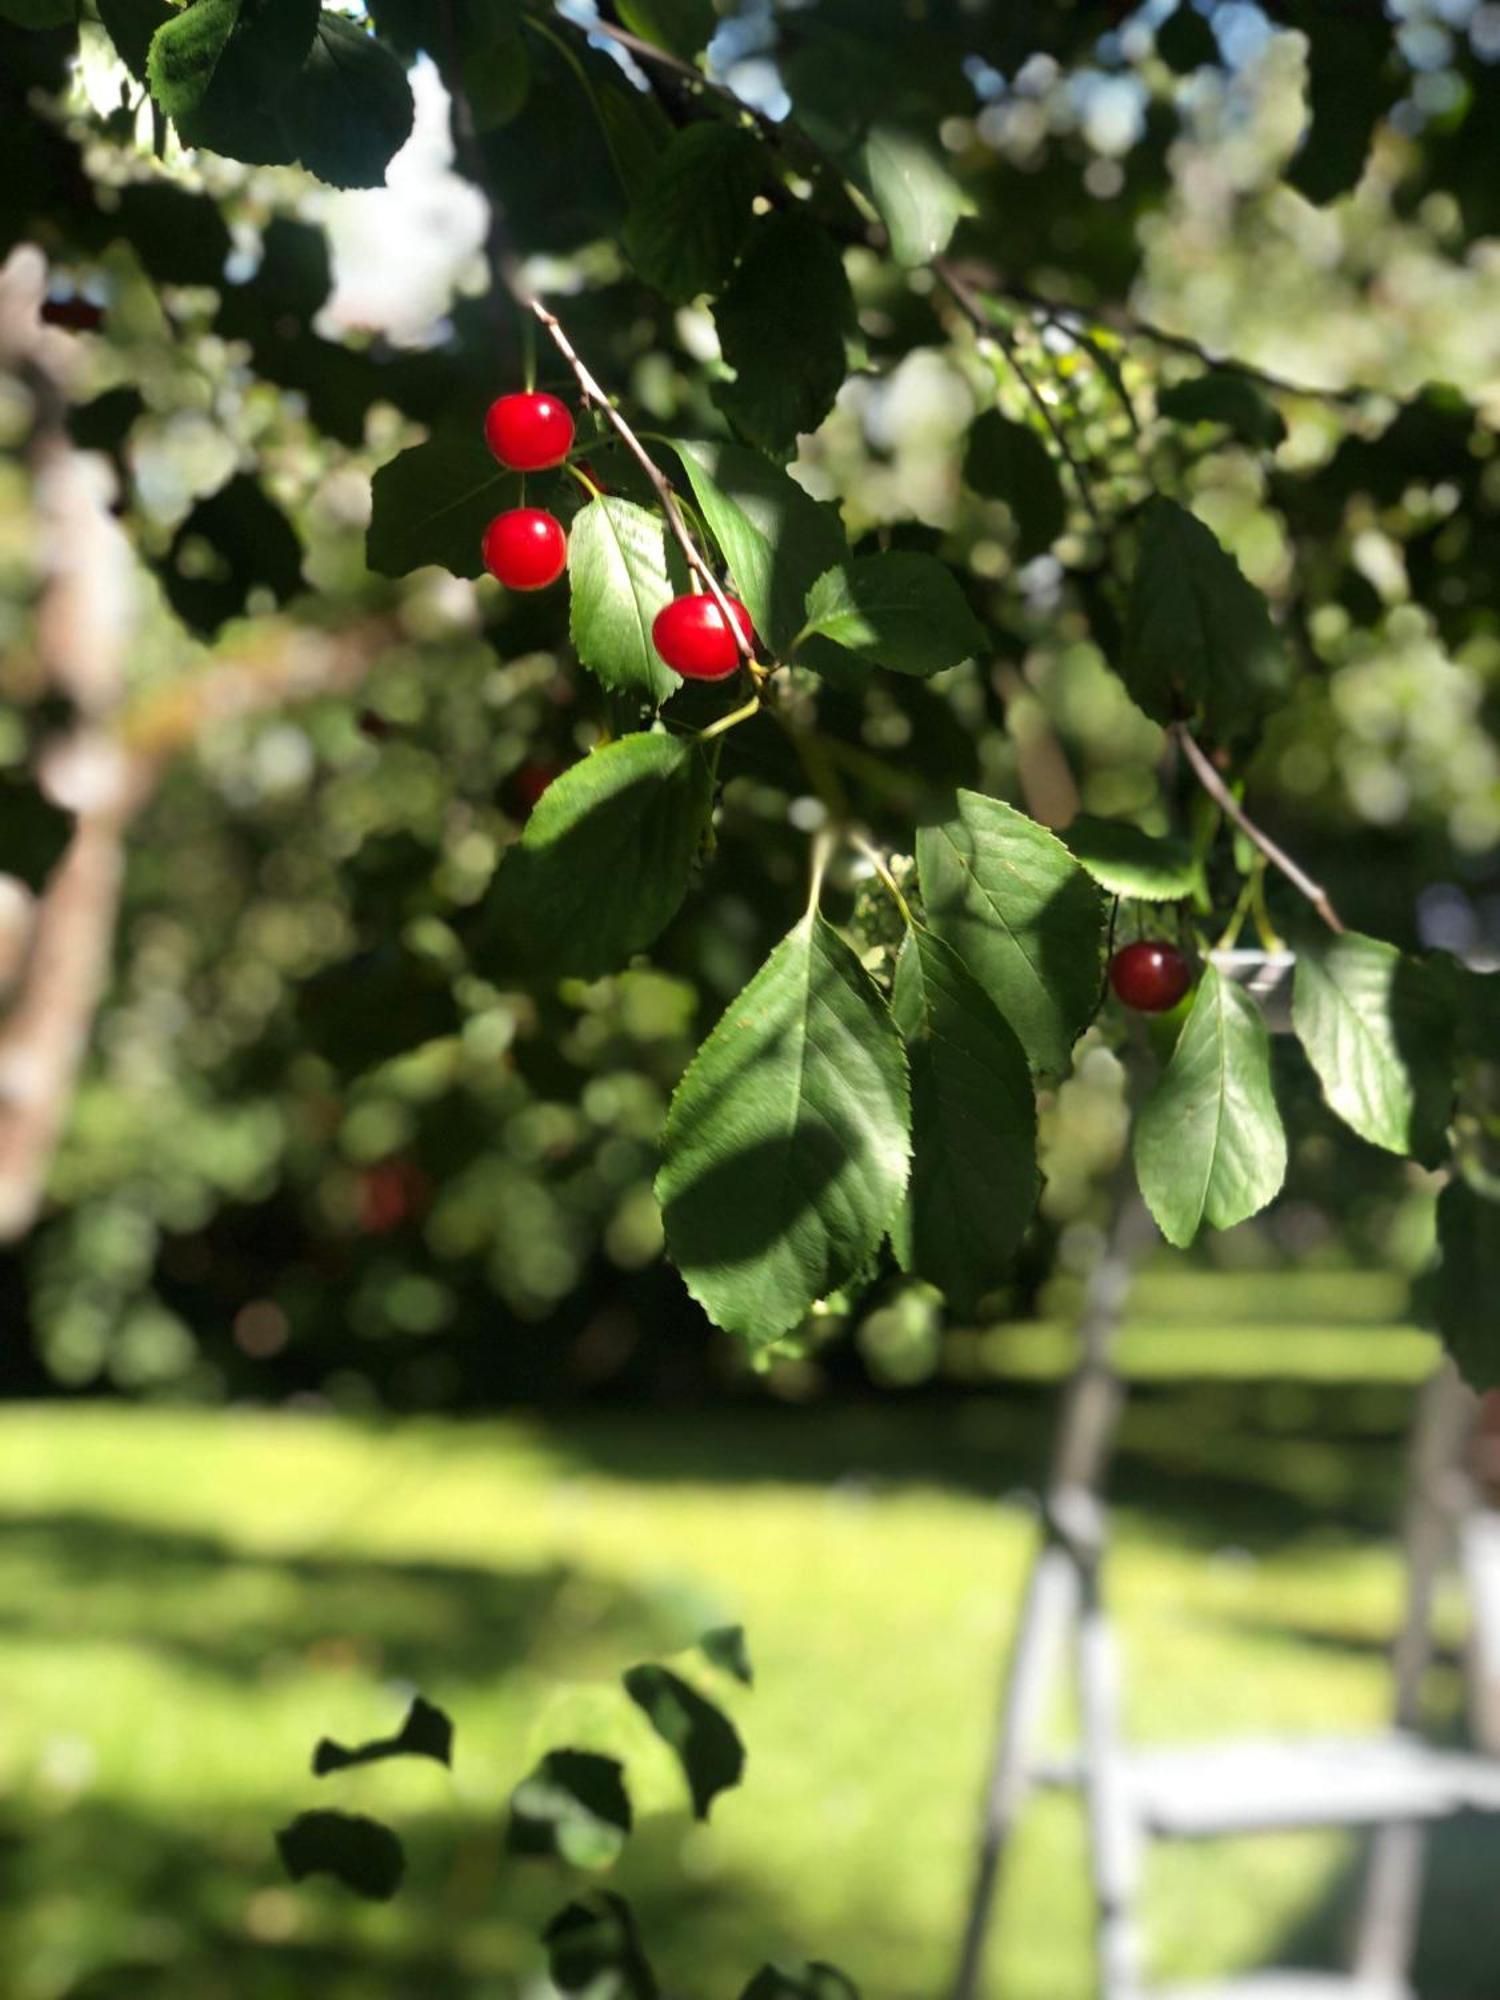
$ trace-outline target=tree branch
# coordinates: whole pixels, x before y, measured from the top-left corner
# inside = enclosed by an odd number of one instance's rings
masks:
[[[1328,928],[1338,934],[1347,929],[1324,889],[1249,817],[1187,726],[1179,722],[1171,731],[1203,789],[1266,859],[1283,874],[1313,907]]]

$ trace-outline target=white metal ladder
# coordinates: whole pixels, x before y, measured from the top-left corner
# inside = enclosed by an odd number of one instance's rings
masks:
[[[1408,1602],[1394,1653],[1393,1725],[1389,1733],[1361,1738],[1238,1740],[1187,1748],[1132,1751],[1121,1736],[1118,1651],[1100,1580],[1106,1528],[1102,1488],[1124,1395],[1110,1355],[1135,1263],[1156,1233],[1137,1196],[1122,1203],[1112,1236],[1089,1278],[1079,1322],[1079,1359],[1067,1386],[1042,1513],[1042,1538],[1028,1582],[1005,1683],[984,1795],[978,1855],[952,2000],[979,2000],[988,1926],[1007,1848],[1026,1800],[1037,1786],[1062,1783],[1081,1790],[1089,1826],[1099,2000],[1414,2000],[1409,1981],[1422,1893],[1427,1831],[1433,1823],[1468,1812],[1500,1814],[1500,1758],[1439,1749],[1419,1736],[1421,1686],[1431,1658],[1434,1595],[1441,1570],[1462,1540],[1472,1590],[1481,1561],[1500,1574],[1500,1527],[1490,1533],[1487,1558],[1471,1528],[1479,1517],[1463,1464],[1475,1402],[1448,1364],[1421,1391],[1404,1543]],[[1147,1981],[1139,1913],[1143,1859],[1149,1842],[1312,1827],[1369,1828],[1371,1840],[1349,1972],[1343,1974],[1267,1973],[1212,1987],[1152,1989]],[[1072,1645],[1078,1701],[1079,1752],[1063,1766],[1042,1756],[1041,1735],[1057,1672]],[[1485,1585],[1492,1612],[1500,1613],[1494,1582]]]

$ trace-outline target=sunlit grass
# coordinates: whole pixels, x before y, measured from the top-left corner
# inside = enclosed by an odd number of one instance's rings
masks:
[[[506,1862],[500,1841],[506,1792],[542,1749],[570,1741],[623,1749],[647,1817],[618,1880],[638,1900],[670,1994],[730,2000],[764,1957],[797,1948],[844,1963],[872,2000],[931,2000],[949,1969],[996,1686],[1033,1527],[1018,1486],[1038,1470],[1050,1405],[1030,1397],[829,1412],[601,1415],[551,1428],[539,1420],[362,1427],[326,1417],[40,1408],[0,1412],[0,1852],[7,2000],[149,1995],[155,2000],[358,2000],[535,1993],[535,1930],[568,1891],[544,1866]],[[1399,1611],[1399,1566],[1378,1532],[1395,1499],[1397,1391],[1386,1390],[1386,1435],[1310,1443],[1278,1432],[1273,1393],[1207,1390],[1144,1401],[1131,1421],[1112,1583],[1126,1628],[1131,1727],[1153,1738],[1244,1729],[1377,1727],[1389,1700],[1381,1647]],[[1336,1841],[1303,1839],[1206,1848],[1153,1863],[1152,1928],[1165,1972],[1188,1973],[1331,1949],[1325,1907],[1349,1852]],[[727,1693],[749,1748],[748,1782],[694,1829],[667,1758],[612,1690],[619,1669],[728,1619],[744,1619],[758,1672],[755,1691]],[[1009,2000],[1081,2000],[1090,1991],[1082,1846],[1071,1802],[1040,1806],[1008,1883],[994,1991]],[[408,1842],[410,1878],[394,1905],[371,1912],[330,1889],[284,1885],[270,1845],[275,1825],[315,1802],[386,1814]],[[384,1733],[417,1686],[457,1721],[457,1767],[386,1767],[315,1782],[307,1770],[314,1739]],[[1473,1938],[1447,1951],[1441,2000],[1478,2000],[1487,1987],[1452,1985]]]

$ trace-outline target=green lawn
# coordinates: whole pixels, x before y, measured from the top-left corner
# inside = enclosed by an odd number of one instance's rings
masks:
[[[11,1407],[0,1414],[0,1990],[8,2000],[303,2000],[490,2000],[539,1992],[534,1932],[567,1891],[545,1864],[505,1862],[500,1843],[506,1792],[542,1749],[564,1743],[624,1747],[646,1813],[618,1876],[641,1910],[668,1992],[682,2000],[732,2000],[756,1963],[796,1947],[846,1965],[871,2000],[935,2000],[950,1964],[996,1683],[1033,1530],[1018,1487],[1038,1470],[1051,1397],[1029,1389],[949,1405],[369,1426],[322,1416]],[[1398,1612],[1399,1570],[1385,1534],[1396,1502],[1403,1389],[1210,1385],[1154,1391],[1130,1419],[1111,1583],[1126,1630],[1130,1723],[1143,1736],[1378,1725],[1388,1697],[1381,1646]],[[1299,1837],[1164,1854],[1152,1863],[1152,1931],[1161,1972],[1183,1977],[1284,1956],[1324,1962],[1333,1954],[1352,1852],[1336,1839]],[[748,1782],[693,1828],[666,1757],[611,1689],[621,1668],[731,1618],[748,1626],[758,1685],[729,1698],[749,1748]],[[1083,2000],[1089,1989],[1081,1846],[1073,1805],[1058,1798],[1037,1808],[1006,1890],[993,1991],[1007,2000]],[[276,1825],[314,1802],[377,1812],[401,1827],[411,1865],[397,1901],[371,1910],[329,1886],[284,1884],[270,1842]],[[1500,1921],[1489,1887],[1500,1850],[1468,1835],[1442,1852],[1423,2000],[1494,2000]],[[384,1733],[416,1687],[449,1709],[457,1724],[456,1770],[400,1764],[313,1781],[313,1740]]]

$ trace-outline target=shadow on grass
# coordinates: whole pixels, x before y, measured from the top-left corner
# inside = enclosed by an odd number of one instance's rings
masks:
[[[216,1537],[80,1511],[0,1518],[0,1576],[7,1578],[0,1633],[83,1644],[115,1639],[141,1641],[146,1616],[152,1649],[232,1680],[257,1681],[332,1648],[341,1662],[427,1687],[497,1679],[522,1661],[540,1664],[600,1647],[625,1655],[683,1641],[664,1606],[645,1595],[566,1563],[533,1570],[508,1570],[457,1563],[289,1553],[251,1553]]]

